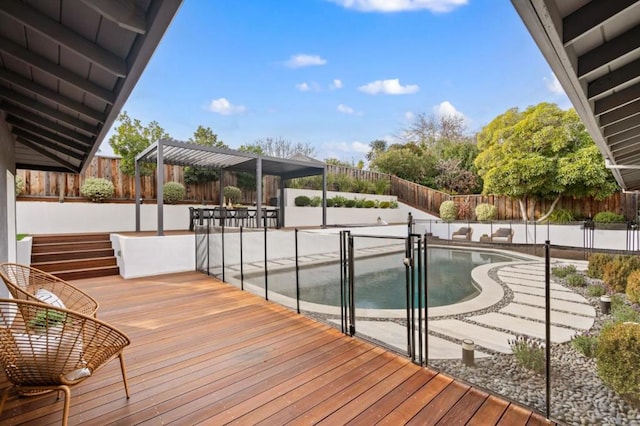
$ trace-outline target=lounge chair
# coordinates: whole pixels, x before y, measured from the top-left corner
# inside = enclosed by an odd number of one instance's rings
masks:
[[[512,239],[514,234],[514,230],[509,228],[500,228],[493,232],[491,236],[491,241],[493,242],[508,243],[512,243]]]
[[[28,396],[51,391],[64,392],[63,425],[67,425],[70,403],[70,387],[79,383],[92,376],[102,366],[114,358],[119,358],[125,391],[128,399],[129,395],[122,350],[131,343],[125,334],[106,323],[97,319],[71,310],[55,307],[46,303],[13,299],[0,299],[0,364],[12,386],[5,388],[0,401],[0,414],[12,388],[20,395]]]
[[[461,227],[456,231],[452,233],[452,239],[455,240],[463,240],[470,241],[473,233],[473,229],[469,227]]]
[[[96,300],[76,287],[61,279],[38,269],[29,266],[13,263],[1,263],[0,268],[0,277],[7,287],[13,298],[21,300],[29,300],[49,303],[59,307],[69,309],[85,315],[96,317],[99,304]]]

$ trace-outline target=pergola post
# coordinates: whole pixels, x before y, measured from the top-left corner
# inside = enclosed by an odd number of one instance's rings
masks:
[[[135,228],[136,232],[140,232],[140,216],[141,194],[141,187],[140,170],[140,166],[139,161],[137,158],[135,161]]]
[[[322,178],[322,227],[326,229],[327,223],[327,202],[326,204],[327,196],[327,170],[326,165],[323,169]]]
[[[278,217],[278,228],[284,227],[285,221],[285,209],[284,207],[285,203],[284,197],[285,199],[285,190],[284,179],[280,176],[279,188]]]
[[[256,199],[257,197],[256,204],[256,226],[260,227],[262,223],[262,158],[257,158],[256,163]]]
[[[164,168],[163,147],[162,140],[157,140],[157,187],[156,191],[157,203],[157,235],[162,237],[163,233],[163,195],[164,173]]]
[[[219,174],[219,206],[222,208],[224,205],[224,195],[223,193],[224,185],[223,181],[224,177],[224,169],[220,168],[217,170],[219,171],[218,176]]]

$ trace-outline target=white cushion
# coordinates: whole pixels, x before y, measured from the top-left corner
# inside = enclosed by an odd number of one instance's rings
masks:
[[[35,294],[36,298],[43,302],[59,308],[66,308],[64,304],[58,296],[51,292],[45,289],[38,289]]]
[[[74,368],[85,364],[82,357],[82,336],[77,332],[69,332],[62,334],[62,327],[53,327],[48,329],[47,333],[14,333],[13,335],[18,351],[22,356],[23,360],[17,367],[27,374],[38,374],[37,372],[58,362],[64,362],[67,368]],[[67,374],[77,375],[80,368]],[[73,381],[85,376],[79,376]]]

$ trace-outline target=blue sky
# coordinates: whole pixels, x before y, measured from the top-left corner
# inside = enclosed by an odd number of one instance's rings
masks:
[[[155,119],[174,139],[187,140],[199,124],[210,128],[232,148],[269,137],[312,144],[319,159],[332,157],[355,162],[364,157],[369,142],[377,139],[393,140],[417,113],[437,114],[463,114],[470,132],[475,132],[510,107],[523,108],[544,101],[555,102],[564,108],[571,106],[510,2],[486,0],[185,0],[123,109],[146,124]],[[103,151],[111,151],[104,142]]]

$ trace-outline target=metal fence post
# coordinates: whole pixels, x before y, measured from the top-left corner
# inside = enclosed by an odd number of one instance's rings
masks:
[[[294,233],[295,243],[295,265],[296,287],[296,295],[297,313],[300,314],[300,298],[299,275],[299,264],[298,241],[298,234],[299,230],[296,228]]]
[[[551,334],[550,327],[551,317],[550,300],[551,302],[550,293],[550,242],[548,239],[545,243],[545,362],[546,396],[546,417],[550,419],[551,391],[550,374],[551,364],[550,360],[551,350]]]

